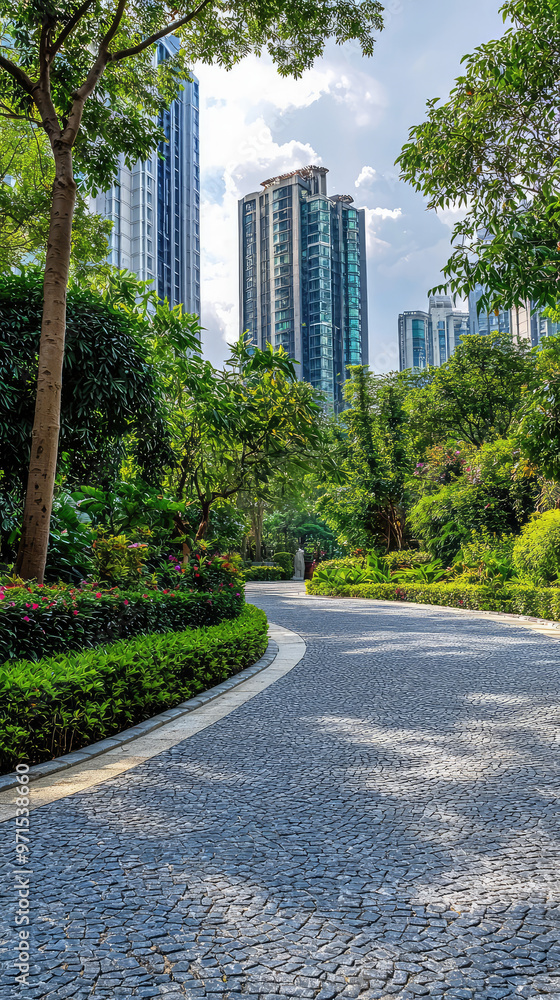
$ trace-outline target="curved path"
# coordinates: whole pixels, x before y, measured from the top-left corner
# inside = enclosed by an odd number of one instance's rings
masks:
[[[270,620],[301,633],[308,644],[305,656],[290,673],[216,724],[130,771],[86,791],[37,809],[32,815],[34,930],[39,972],[21,992],[22,998],[204,998],[245,1000],[445,997],[457,1000],[544,996],[560,1000],[560,790],[558,752],[560,728],[560,644],[528,630],[440,610],[371,602],[304,598],[291,587],[248,587],[249,599],[265,608]],[[11,859],[12,822],[0,825],[0,841]],[[0,979],[0,997],[17,1000],[19,991]]]

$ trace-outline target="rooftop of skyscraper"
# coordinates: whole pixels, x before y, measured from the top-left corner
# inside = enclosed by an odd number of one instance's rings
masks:
[[[301,176],[304,179],[309,179],[315,174],[327,175],[328,169],[324,167],[312,165],[308,165],[308,166],[285,173],[261,182],[261,186],[264,188],[271,186],[281,181],[289,179],[297,175]]]

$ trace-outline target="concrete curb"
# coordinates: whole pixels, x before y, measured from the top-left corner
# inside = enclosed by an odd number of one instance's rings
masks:
[[[73,766],[82,763],[148,734],[169,722],[177,719],[214,700],[224,693],[234,688],[272,664],[277,656],[279,648],[275,640],[269,640],[265,654],[255,663],[217,685],[179,705],[112,736],[53,760],[31,766],[27,773],[30,782],[55,774]],[[19,776],[15,772],[0,776],[0,792],[15,787]]]

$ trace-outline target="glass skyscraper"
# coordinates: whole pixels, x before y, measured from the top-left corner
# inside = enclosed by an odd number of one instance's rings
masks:
[[[167,138],[147,161],[136,163],[130,171],[121,157],[117,181],[111,190],[92,199],[92,210],[114,221],[110,242],[109,262],[119,268],[133,271],[140,279],[153,281],[160,298],[167,297],[172,306],[182,303],[186,312],[200,314],[200,230],[199,119],[199,82],[194,78],[184,82],[182,91],[159,122]],[[178,48],[179,42],[173,37],[161,40],[154,58],[161,62]]]
[[[401,371],[407,369],[421,370],[429,365],[440,366],[452,355],[462,337],[469,333],[469,314],[454,310],[451,300],[448,296],[430,296],[427,311],[409,311],[399,315],[398,327],[399,345],[399,363]]]
[[[327,196],[326,168],[310,166],[262,182],[262,191],[246,195],[239,203],[240,331],[249,335],[256,346],[263,347],[268,343],[283,347],[300,365],[298,375],[326,394],[328,401],[337,409],[342,408],[342,385],[346,377],[346,365],[368,363],[367,289],[366,280],[365,211],[353,208],[353,198],[347,195]]]

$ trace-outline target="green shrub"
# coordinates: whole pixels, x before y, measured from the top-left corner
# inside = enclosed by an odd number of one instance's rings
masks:
[[[520,459],[513,439],[500,440],[486,443],[471,454],[461,477],[443,486],[435,492],[422,496],[409,512],[409,523],[415,537],[422,540],[423,544],[433,558],[441,558],[445,565],[449,566],[463,546],[471,540],[472,533],[486,532],[497,535],[517,533],[529,519],[539,493],[539,485],[536,475]]]
[[[431,555],[426,551],[415,549],[405,549],[398,551],[393,551],[388,553],[383,556],[384,561],[393,569],[400,568],[412,568],[416,566],[422,565],[431,561]]]
[[[134,587],[139,581],[142,575],[149,552],[147,542],[131,541],[125,534],[115,535],[108,535],[100,532],[92,546],[94,578],[99,580],[108,582],[113,585],[119,585]]]
[[[445,576],[446,572],[439,560],[418,564],[402,569],[391,569],[391,563],[384,557],[377,556],[373,553],[367,553],[362,561],[334,560],[319,564],[313,575],[313,579],[317,584],[322,583],[333,585],[353,585],[369,583],[388,583],[406,581],[428,583],[435,582]]]
[[[501,587],[494,585],[415,584],[362,584],[336,587],[318,583],[313,580],[306,583],[307,593],[322,596],[362,598],[389,601],[400,601],[524,615],[560,622],[560,589],[549,587],[538,588],[531,585],[511,584]]]
[[[244,603],[243,588],[236,584],[211,592],[168,592],[148,589],[144,592],[68,588],[64,587],[17,587],[0,589],[0,661],[19,658],[38,660],[55,653],[92,647],[141,634],[177,631],[215,624],[238,615]]]
[[[100,648],[47,658],[36,662],[21,660],[5,665],[0,674],[0,762],[3,772],[10,770],[16,762],[38,763],[109,736],[194,696],[255,662],[265,651],[267,644],[267,623],[265,613],[249,604],[235,621],[195,630],[139,637]]]
[[[284,571],[286,578],[292,578],[294,571],[294,555],[287,552],[279,552],[274,554],[274,562],[280,566]]]
[[[513,556],[514,564],[520,576],[526,577],[537,585],[557,579],[560,574],[560,510],[550,510],[545,513],[534,515],[530,522],[524,527],[513,548]]]
[[[513,548],[517,537],[511,534],[494,535],[484,530],[477,532],[472,532],[470,541],[464,543],[453,565],[453,580],[465,583],[487,583],[495,579],[504,583],[516,576],[513,561]]]
[[[252,565],[244,570],[243,574],[246,582],[251,581],[276,581],[285,579],[286,575],[282,567],[272,565]]]

